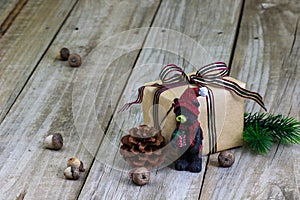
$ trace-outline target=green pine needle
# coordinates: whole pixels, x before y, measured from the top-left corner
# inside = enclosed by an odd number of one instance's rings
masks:
[[[244,131],[244,141],[249,144],[252,150],[257,153],[265,153],[270,149],[274,142],[278,143],[287,144],[300,144],[300,123],[293,118],[280,115],[276,115],[267,113],[260,113],[250,114],[246,113],[244,118],[245,122]]]
[[[245,127],[244,134],[243,133],[244,141],[248,143],[250,148],[256,153],[262,153],[264,154],[268,152],[266,151],[269,151],[273,144],[273,139],[270,133],[265,129],[259,126],[257,122],[253,125]]]

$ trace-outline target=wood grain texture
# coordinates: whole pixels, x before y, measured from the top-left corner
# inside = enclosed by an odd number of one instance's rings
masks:
[[[144,3],[140,1],[94,1],[88,2],[83,0],[78,2],[70,17],[66,22],[42,60],[37,67],[29,81],[9,113],[0,126],[0,176],[1,184],[0,193],[2,199],[14,199],[18,198],[31,199],[76,199],[88,173],[84,173],[78,181],[72,181],[64,179],[63,172],[68,158],[75,156],[83,161],[88,172],[94,157],[93,151],[97,151],[100,141],[95,137],[100,134],[97,128],[99,124],[105,129],[118,100],[117,96],[125,83],[121,81],[115,96],[110,89],[112,80],[121,76],[132,67],[138,52],[133,52],[113,62],[116,67],[104,66],[105,59],[114,58],[114,51],[107,47],[103,47],[102,52],[91,66],[85,65],[86,59],[95,46],[114,34],[130,29],[150,25],[159,1],[148,1]],[[89,100],[89,93],[85,93],[86,89],[77,88],[78,81],[87,82],[92,82],[91,73],[103,78],[101,84],[97,88],[97,99],[98,105],[104,105],[97,110],[92,106],[80,108],[86,110],[85,114],[93,118],[96,111],[97,124],[86,123],[84,133],[80,132],[80,126],[75,123],[78,110],[74,110],[73,104],[77,99]],[[84,61],[80,68],[70,68],[66,62],[62,62],[55,59],[57,52],[63,46],[67,46],[74,52],[80,53]],[[46,136],[55,132],[60,132],[64,138],[64,148],[59,151],[53,151],[43,148],[43,141]],[[61,8],[48,4],[47,12],[43,9],[45,5],[40,8],[38,12],[51,13],[52,9],[62,12]],[[136,32],[134,39],[144,40],[145,36]],[[44,45],[37,43],[30,46],[31,49],[46,47]],[[32,25],[31,29],[40,32],[43,28]],[[121,41],[115,41],[117,46],[127,40],[125,37]],[[21,51],[28,51],[24,46]],[[45,39],[40,37],[37,41]],[[69,6],[64,1],[63,5]],[[15,29],[14,34],[19,33]],[[50,28],[53,24],[48,24]],[[5,36],[9,36],[8,31]],[[82,115],[82,119],[87,119]],[[9,31],[13,30],[11,26]]]
[[[1,1],[0,4],[0,30],[3,30],[2,25],[5,20],[9,15],[12,11],[18,2],[18,0],[8,0],[6,1]]]
[[[241,26],[240,33],[232,70],[232,75],[237,77],[241,80],[249,83],[248,88],[252,90],[257,91],[263,96],[266,106],[270,112],[293,116],[299,120],[300,118],[299,105],[299,82],[300,78],[299,67],[299,25],[300,5],[299,1],[282,2],[282,1],[259,1],[255,2],[246,2],[245,12],[243,15],[243,20]],[[259,110],[259,106],[253,102],[249,102],[246,106],[246,110],[253,112]]]
[[[16,6],[18,2],[18,0],[9,0],[5,1],[1,1],[0,4],[0,27],[2,27],[2,25],[5,20]],[[2,28],[0,28],[0,29],[4,29]]]
[[[76,7],[72,10],[75,1],[33,1],[29,0],[0,40],[0,121],[4,120],[0,126],[0,199],[159,199],[300,199],[300,145],[274,146],[268,155],[254,155],[246,147],[235,149],[236,163],[230,168],[219,168],[217,162],[217,154],[203,158],[203,171],[199,174],[184,172],[178,172],[168,167],[152,171],[150,184],[138,188],[129,179],[129,168],[118,152],[119,144],[121,136],[127,134],[128,129],[143,123],[141,106],[133,106],[130,110],[117,114],[115,109],[136,98],[137,88],[144,83],[157,79],[162,66],[169,63],[174,63],[185,68],[188,73],[209,62],[218,61],[232,62],[231,75],[247,83],[247,87],[262,94],[270,111],[292,116],[299,120],[299,87],[299,16],[300,6],[297,0],[287,1],[269,0],[245,1],[241,26],[237,26],[243,0],[221,2],[217,0],[194,1],[184,0],[150,0],[76,1]],[[67,181],[63,175],[67,159],[75,155],[84,162],[87,170],[78,181]],[[67,63],[54,59],[58,51],[63,46],[69,47],[72,51],[80,54],[84,62],[80,68],[70,68]],[[65,141],[63,149],[59,151],[51,151],[43,147],[43,141],[46,136],[55,132],[61,132]],[[0,1],[0,24],[17,4],[26,0],[14,1]],[[247,112],[255,112],[261,109],[252,102],[246,102]],[[239,27],[239,33],[236,47],[234,44],[236,33]],[[157,28],[148,29],[150,25]]]
[[[20,0],[16,1],[4,1],[0,2],[0,14],[1,12],[0,19],[0,38],[3,36],[12,24],[25,5],[28,1],[29,0]]]
[[[299,28],[300,6],[299,1],[245,1],[245,6],[231,72],[232,75],[247,83],[248,88],[254,91],[258,91],[264,98],[266,105],[270,112],[275,113],[280,113],[291,116],[299,120],[300,116],[299,108],[300,82],[299,60],[300,56]],[[220,169],[213,166],[217,156],[211,158],[206,175],[207,179],[205,181],[203,190],[210,191],[207,193],[201,193],[201,199],[300,199],[300,175],[299,170],[300,158],[299,160],[300,150],[299,145],[281,145],[273,147],[266,156],[253,154],[246,147],[235,150],[236,158],[235,164],[231,168],[225,169]],[[248,101],[246,105],[247,112],[256,112],[260,110],[259,106],[252,102]]]
[[[204,1],[200,4],[196,1],[162,1],[162,2],[154,20],[153,27],[158,27],[150,30],[142,50],[131,74],[130,78],[119,103],[119,108],[125,103],[134,100],[137,94],[137,88],[147,82],[158,79],[158,75],[161,69],[165,64],[174,63],[185,67],[188,72],[206,63],[209,59],[206,52],[198,46],[201,45],[214,56],[210,59],[229,61],[230,54],[234,39],[241,3],[240,1],[232,1],[228,4],[220,4],[219,1]],[[141,106],[134,106],[130,109],[122,113],[116,113],[112,119],[110,126],[102,142],[95,160],[86,182],[80,194],[79,199],[198,199],[202,185],[203,173],[199,173],[179,172],[167,167],[156,171],[154,168],[151,172],[151,184],[139,188],[129,181],[129,173],[130,167],[125,163],[118,150],[121,136],[128,134],[129,128],[143,124]],[[205,168],[207,157],[203,157],[203,172]],[[228,9],[232,9],[232,13],[222,11]],[[124,78],[120,76],[120,81]]]
[[[75,2],[74,0],[64,1],[51,1],[47,2],[41,1],[32,1],[28,2],[11,25],[0,41],[0,111],[0,122],[1,122],[18,96],[24,85],[33,71],[54,37]],[[67,5],[62,7],[61,4]]]
[[[279,199],[299,199],[299,161],[300,163],[299,154],[299,145],[285,146],[280,145],[277,149],[275,145],[267,155],[258,155],[251,153],[249,149],[243,148],[239,148],[234,150],[236,158],[234,165],[229,168],[219,168],[217,162],[217,153],[210,157],[208,168],[206,173],[203,190],[204,191],[201,195],[200,199]]]

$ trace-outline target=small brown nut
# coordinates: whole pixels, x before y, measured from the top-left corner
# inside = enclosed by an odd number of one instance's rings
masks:
[[[64,171],[64,176],[68,179],[76,180],[79,179],[80,175],[79,169],[73,166],[71,166],[67,167]]]
[[[85,170],[83,164],[83,162],[78,159],[79,158],[74,157],[70,158],[67,162],[67,166],[69,166],[67,167],[72,166],[79,169],[80,172],[84,172]]]
[[[61,134],[59,133],[55,133],[52,135],[50,135],[45,138],[44,143],[45,147],[50,149],[57,150],[61,149],[63,146],[63,138]]]
[[[68,62],[71,67],[79,67],[81,64],[81,59],[80,55],[79,55],[75,53],[74,53],[70,55],[68,59]]]
[[[235,156],[233,152],[229,151],[225,151],[221,152],[218,156],[218,161],[220,166],[223,167],[229,167],[233,165],[231,164],[233,164],[235,160]]]
[[[134,183],[139,186],[142,186],[148,183],[149,183],[150,179],[150,174],[149,170],[144,167],[140,167],[140,168],[133,169],[130,174],[131,176],[131,178],[133,182]]]
[[[68,48],[63,47],[59,52],[57,56],[57,59],[60,60],[64,61],[68,60],[69,56],[70,56],[70,52]]]

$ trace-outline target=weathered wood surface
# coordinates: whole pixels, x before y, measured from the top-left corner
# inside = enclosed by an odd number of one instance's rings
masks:
[[[163,1],[161,4],[154,20],[153,27],[163,27],[150,30],[142,51],[132,72],[125,90],[119,103],[119,108],[125,103],[131,101],[136,97],[138,87],[142,85],[146,82],[153,81],[153,76],[157,80],[161,68],[166,64],[174,62],[185,67],[190,72],[208,61],[208,53],[197,48],[196,44],[201,45],[210,52],[213,60],[224,60],[228,62],[230,58],[230,52],[234,42],[234,38],[240,12],[241,8],[241,1],[233,1],[222,4],[217,1],[211,1],[203,2],[199,7],[197,1]],[[96,158],[85,184],[80,194],[79,199],[185,199],[198,199],[200,194],[202,183],[204,173],[199,173],[179,172],[168,167],[161,169],[152,171],[151,184],[139,188],[129,181],[129,169],[119,152],[119,145],[121,136],[128,134],[128,130],[143,123],[141,106],[133,106],[131,109],[122,113],[115,113],[114,117],[96,156]],[[207,157],[203,157],[203,171],[205,171]],[[222,11],[230,8],[232,12],[230,13]],[[219,13],[218,17],[214,13]],[[113,91],[116,86],[112,86]]]
[[[91,81],[88,76],[90,72],[88,66],[83,66],[79,69],[68,67],[67,63],[55,60],[58,50],[63,46],[69,47],[71,51],[81,54],[84,59],[96,45],[113,34],[126,30],[143,26],[149,27],[159,2],[149,0],[146,4],[141,1],[128,1],[124,2],[114,1],[97,1],[89,2],[82,0],[77,3],[76,7],[47,52],[9,113],[0,126],[1,134],[0,174],[1,186],[0,191],[1,199],[14,199],[18,196],[25,196],[25,199],[75,199],[78,195],[85,179],[84,175],[79,181],[69,181],[64,178],[63,173],[68,158],[75,156],[83,160],[88,171],[93,160],[93,155],[85,145],[95,150],[98,148],[100,141],[89,135],[86,141],[84,135],[79,135],[74,124],[72,102],[72,92],[78,91],[74,87],[76,74],[87,75],[86,79],[81,81]],[[105,76],[100,89],[99,105],[104,105],[98,111],[100,124],[106,124],[116,104],[107,100],[111,95],[110,88],[112,78],[121,76],[123,72],[131,68],[137,56],[137,52],[126,56],[121,62],[115,62],[118,67],[104,72],[105,66],[101,64],[102,59],[109,58],[114,52],[107,49],[94,63],[98,68],[99,77],[102,72]],[[61,132],[65,141],[64,148],[60,151],[51,151],[43,148],[44,137],[54,132]],[[40,46],[39,41],[45,38],[41,36],[37,40],[36,47]],[[135,38],[145,38],[145,36],[137,33]],[[31,29],[44,29],[32,25]],[[59,7],[63,5],[69,8],[68,4],[60,3]],[[79,91],[78,96],[83,95],[85,91]],[[30,51],[21,46],[21,51]],[[52,5],[54,10],[60,9]],[[94,128],[94,123],[88,128]],[[42,8],[40,12],[46,12]],[[116,91],[118,95],[122,91]],[[4,41],[3,37],[0,42]]]
[[[22,10],[22,5],[16,5],[18,13],[8,13],[11,15],[17,15],[12,19],[7,20],[13,22],[6,22],[5,28],[5,34],[1,37],[0,44],[0,120],[1,122],[16,99],[37,65],[63,23],[75,2],[74,0],[69,0],[67,1],[50,1],[46,2],[42,1],[28,1]],[[8,12],[5,12],[0,14],[5,14]],[[23,2],[22,0],[17,3]],[[63,4],[67,6],[62,6]]]
[[[23,7],[24,3],[22,1],[20,4],[18,0],[8,0],[6,1],[0,1],[0,35],[4,35],[3,34],[7,29],[7,28],[11,23],[12,20],[10,19],[13,19],[17,12],[13,12],[20,10],[17,8],[22,7]]]
[[[249,89],[256,91],[263,95],[266,105],[270,112],[275,113],[280,113],[294,117],[298,120],[300,119],[299,101],[300,89],[300,73],[299,69],[300,41],[299,39],[300,33],[299,29],[300,7],[299,1],[289,1],[291,2],[273,1],[246,1],[232,67],[230,73],[248,84]],[[236,163],[233,167],[226,169],[216,168],[213,163],[217,160],[215,155],[211,157],[206,174],[207,179],[205,180],[203,189],[210,192],[200,194],[202,199],[300,199],[300,149],[299,145],[292,145],[286,146],[280,145],[274,147],[266,156],[251,154],[248,149],[244,148],[235,149],[236,159]],[[252,102],[247,102],[246,107],[247,112],[258,112],[260,108]]]
[[[135,106],[130,110],[120,114],[116,114],[116,108],[135,98],[137,88],[145,82],[157,79],[159,71],[164,64],[175,63],[182,66],[189,71],[209,62],[219,60],[232,63],[231,74],[248,84],[248,88],[262,94],[270,111],[293,116],[299,120],[299,28],[299,5],[298,1],[245,1],[245,6],[242,11],[243,1],[173,1],[169,0],[125,1],[71,1],[67,3],[32,1],[28,0],[0,41],[0,122],[0,199],[200,199],[299,199],[300,167],[300,147],[295,145],[274,147],[267,156],[255,155],[245,148],[235,149],[236,164],[227,169],[217,167],[216,160],[217,154],[203,158],[203,173],[197,174],[177,171],[167,168],[152,172],[151,183],[139,188],[129,181],[128,174],[129,168],[118,153],[120,137],[131,127],[141,124],[143,120],[140,106]],[[67,158],[76,156],[84,161],[87,170],[77,182],[64,179],[63,174]],[[64,45],[83,56],[83,65],[76,69],[68,67],[67,63],[55,60],[56,53]],[[54,132],[61,132],[65,140],[64,148],[60,151],[53,151],[43,148],[43,138]],[[16,4],[26,1],[18,1],[0,2],[0,24],[4,21]],[[254,112],[260,109],[249,101],[246,106],[248,112]],[[242,14],[241,26],[239,26],[239,15]],[[20,70],[20,62],[26,66]],[[150,26],[161,28],[146,29]]]

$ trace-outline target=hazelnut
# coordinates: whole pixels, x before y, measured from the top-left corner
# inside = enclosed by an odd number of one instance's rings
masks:
[[[70,57],[70,53],[69,49],[64,47],[65,48],[62,48],[59,52],[57,56],[57,59],[60,60],[64,61],[68,60],[69,55]]]
[[[85,170],[83,164],[83,162],[78,159],[79,158],[74,157],[70,158],[67,162],[67,166],[69,166],[67,167],[72,166],[79,169],[80,172],[84,172]]]
[[[142,186],[148,183],[149,183],[150,179],[150,174],[149,170],[144,167],[140,167],[142,168],[137,168],[132,170],[130,174],[131,176],[131,178],[133,182],[134,183],[139,186]]]
[[[55,133],[55,134],[47,136],[44,141],[44,143],[45,147],[50,149],[57,150],[61,149],[63,145],[63,138],[61,134],[59,133]]]
[[[64,171],[64,176],[68,179],[76,180],[79,179],[80,175],[79,169],[73,166],[71,166],[67,167]]]
[[[218,156],[218,161],[220,166],[223,167],[229,167],[233,165],[231,164],[233,164],[235,160],[235,156],[233,152],[229,151],[225,151],[221,152]]]
[[[70,55],[68,59],[68,62],[71,67],[79,67],[81,64],[81,59],[80,55],[79,55],[75,53],[74,53]]]

